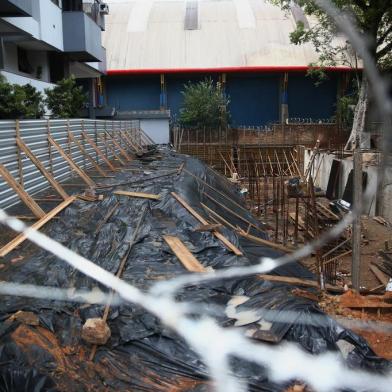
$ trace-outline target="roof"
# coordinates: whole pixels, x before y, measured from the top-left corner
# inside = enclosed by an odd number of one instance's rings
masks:
[[[317,60],[317,54],[310,44],[298,46],[290,43],[289,33],[294,30],[297,20],[307,19],[301,10],[296,9],[290,13],[286,13],[266,0],[203,0],[195,1],[173,0],[109,0],[110,13],[107,19],[107,28],[103,37],[107,55],[109,73],[124,72],[171,72],[213,70],[256,70],[292,67],[297,70],[306,67]]]

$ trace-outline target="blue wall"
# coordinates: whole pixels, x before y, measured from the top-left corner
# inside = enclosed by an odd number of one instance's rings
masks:
[[[272,122],[279,121],[280,103],[280,79],[282,74],[227,74],[226,92],[230,99],[230,109],[233,126],[255,126],[266,125]],[[338,74],[331,74],[328,79],[319,86],[315,86],[314,80],[304,74],[289,73],[288,94],[289,117],[324,119],[333,116],[335,112],[338,80]],[[150,75],[148,76],[110,76],[106,78],[106,89],[108,104],[114,107],[119,111],[136,110],[158,110],[160,106],[160,75]],[[210,76],[216,81],[218,75],[166,75],[167,99],[167,104],[173,116],[178,118],[179,111],[182,103],[182,92],[187,81],[196,82]]]
[[[329,74],[328,79],[317,86],[315,84],[315,80],[303,74],[290,74],[288,82],[288,97],[289,117],[292,118],[298,117],[303,118],[324,119],[329,118],[335,114],[336,108],[338,81],[338,74]]]
[[[280,74],[271,74],[269,75],[261,75],[227,76],[226,92],[230,99],[230,104],[229,108],[231,113],[233,126],[246,125],[244,126],[264,125],[279,120],[279,86]]]

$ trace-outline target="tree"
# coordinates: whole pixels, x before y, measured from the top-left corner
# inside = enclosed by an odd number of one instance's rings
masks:
[[[46,104],[51,113],[54,118],[74,118],[80,116],[80,113],[87,101],[87,96],[83,91],[82,87],[76,85],[75,77],[71,76],[60,81],[58,83],[54,88],[45,89],[46,99]]]
[[[190,82],[184,86],[184,90],[182,93],[184,100],[183,105],[180,111],[180,122],[185,128],[196,129],[200,129],[204,128],[211,129],[217,129],[220,127],[224,128],[228,125],[230,116],[227,108],[229,103],[229,99],[224,94],[219,84],[215,84],[210,78],[196,83],[192,83]]]
[[[392,0],[331,0],[336,7],[351,16],[352,21],[367,43],[370,52],[375,60],[380,71],[390,71],[392,67]],[[316,17],[317,23],[307,28],[303,22],[298,22],[295,30],[290,35],[291,41],[296,44],[311,43],[319,54],[319,64],[314,64],[322,67],[343,64],[357,68],[358,60],[348,41],[343,40],[331,18],[318,6],[314,0],[296,0],[297,5],[301,7],[307,15]],[[358,99],[355,110],[352,129],[346,148],[360,146],[362,135],[365,126],[369,103],[369,87],[365,73],[358,80]],[[292,4],[292,0],[270,0],[275,4],[288,11]]]
[[[23,85],[12,84],[8,83],[2,75],[0,75],[0,119],[35,119],[39,118],[43,115],[44,111],[43,98],[42,94],[29,84]]]

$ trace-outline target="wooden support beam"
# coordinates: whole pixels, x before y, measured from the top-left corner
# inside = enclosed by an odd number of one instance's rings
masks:
[[[42,217],[42,218],[33,224],[30,229],[38,230],[69,205],[77,198],[75,196],[71,196]],[[0,257],[3,257],[13,250],[19,245],[26,240],[25,234],[21,233],[14,239],[0,249]]]
[[[33,213],[33,214],[39,218],[45,217],[45,213],[40,207],[33,199],[13,177],[3,164],[0,164],[0,174],[8,184],[18,195],[23,202]]]
[[[145,193],[136,192],[122,191],[116,191],[112,193],[116,195],[128,196],[129,197],[142,198],[154,200],[158,200],[160,199],[160,195]]]
[[[378,280],[385,286],[387,286],[389,282],[389,278],[375,265],[374,264],[370,264],[370,269]]]
[[[101,134],[100,137],[101,140],[105,145],[111,152],[116,160],[118,160],[121,165],[125,166],[125,163],[117,153],[114,147],[108,143],[108,142],[105,137]]]
[[[80,151],[89,161],[97,171],[99,173],[104,177],[108,177],[107,175],[97,163],[86,150],[80,141],[75,138],[75,137],[70,130],[68,130],[68,134],[69,138],[72,142],[76,144]]]
[[[205,268],[188,249],[182,241],[178,237],[165,235],[163,237],[166,242],[177,257],[186,269],[191,272],[206,272]]]
[[[88,135],[85,131],[82,131],[82,134],[85,140],[87,141],[97,154],[106,164],[110,169],[110,170],[114,172],[117,170],[116,169],[106,157],[105,155],[95,143]]]
[[[109,132],[105,131],[105,132],[109,137],[112,141],[113,143],[124,157],[127,161],[131,161],[132,160],[125,151],[115,139]]]
[[[130,147],[137,152],[142,150],[131,140],[131,138],[126,134],[128,133],[124,132],[120,131],[120,134]]]
[[[57,150],[63,158],[69,165],[81,178],[87,185],[91,187],[95,185],[94,181],[90,179],[87,175],[72,159],[51,136],[48,136],[48,139],[51,145],[57,149]]]
[[[28,157],[47,180],[51,185],[64,200],[68,199],[69,196],[62,187],[49,172],[23,141],[17,137],[16,142],[20,150],[22,150]]]
[[[188,212],[196,218],[201,224],[206,225],[210,223],[205,219],[190,206],[187,202],[174,192],[171,192],[171,194],[184,208],[188,210]],[[241,251],[233,244],[222,234],[215,230],[211,232],[215,237],[219,239],[224,245],[236,255],[238,256],[242,256],[243,255]]]

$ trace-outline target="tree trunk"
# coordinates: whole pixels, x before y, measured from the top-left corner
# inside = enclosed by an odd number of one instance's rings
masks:
[[[354,118],[353,124],[350,136],[344,149],[354,149],[355,147],[360,148],[362,140],[362,135],[364,131],[368,106],[368,83],[367,79],[365,75],[363,75],[359,96],[358,102],[355,109]]]

